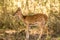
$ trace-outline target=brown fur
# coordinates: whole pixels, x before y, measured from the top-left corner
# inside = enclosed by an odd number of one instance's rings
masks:
[[[26,15],[28,16],[23,16],[21,10],[19,10],[19,7],[16,13],[16,14],[19,18],[20,19],[25,23],[26,23],[26,40],[30,39],[29,38],[29,24],[33,24],[36,25],[36,23],[39,28],[40,33],[39,31],[40,35],[38,39],[39,40],[41,37],[43,33],[44,27],[45,29],[45,24],[47,20],[47,15],[40,13],[35,14],[30,16]]]
[[[30,22],[28,23],[33,23],[38,21],[39,22],[43,21],[42,20],[42,18],[46,19],[44,20],[47,21],[47,16],[44,14],[34,14],[36,15],[29,16],[25,16],[24,20]]]

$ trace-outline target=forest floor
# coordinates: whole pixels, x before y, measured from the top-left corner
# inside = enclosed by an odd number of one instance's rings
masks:
[[[19,32],[20,31],[10,30],[0,30],[0,40],[25,40],[26,36],[25,38],[26,34],[24,30],[23,30]],[[30,35],[29,40],[38,40],[36,39],[40,36],[37,34],[35,35]],[[56,38],[50,38],[52,37],[45,38],[43,36],[41,40],[60,40],[60,37]]]

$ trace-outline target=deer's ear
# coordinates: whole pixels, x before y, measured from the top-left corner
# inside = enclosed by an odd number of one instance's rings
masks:
[[[19,7],[13,15],[14,16],[19,12],[17,11],[21,11],[21,10]]]
[[[17,11],[21,11],[21,8],[18,8]]]

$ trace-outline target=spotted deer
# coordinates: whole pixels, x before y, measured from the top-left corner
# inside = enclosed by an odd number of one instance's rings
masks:
[[[19,18],[21,20],[25,23],[26,23],[25,27],[26,25],[26,40],[29,40],[29,29],[30,25],[33,25],[31,24],[36,25],[37,25],[39,29],[38,28],[39,32],[39,38],[36,40],[39,40],[41,37],[43,33],[44,27],[45,29],[45,24],[47,20],[47,15],[38,13],[30,16],[27,15],[25,16],[24,17],[20,8],[18,8],[18,11],[17,9],[15,16],[16,14]]]

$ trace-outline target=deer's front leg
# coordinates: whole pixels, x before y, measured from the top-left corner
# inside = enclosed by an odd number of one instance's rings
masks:
[[[27,22],[26,29],[26,40],[29,40],[29,24]]]

